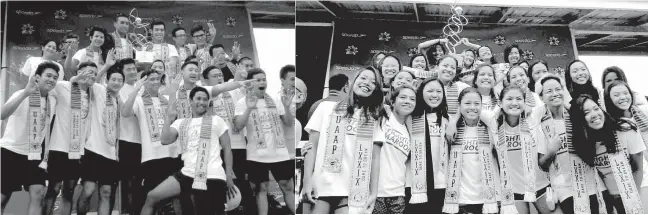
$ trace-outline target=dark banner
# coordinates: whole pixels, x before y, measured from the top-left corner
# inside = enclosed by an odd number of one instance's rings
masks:
[[[415,55],[419,43],[429,40],[441,38],[443,34],[441,29],[446,25],[436,24],[369,20],[336,20],[330,66],[330,76],[341,72],[353,77],[359,68],[368,66],[373,55],[378,52],[386,52],[397,56],[405,65],[409,65],[410,56]],[[567,64],[575,58],[573,48],[570,31],[567,26],[490,26],[474,27],[467,27],[458,35],[462,38],[468,38],[471,43],[490,46],[494,56],[499,63],[504,63],[504,50],[508,45],[517,44],[521,50],[521,58],[531,62],[538,60],[546,60],[550,66],[549,71],[562,73]],[[456,48],[458,53],[466,49],[466,45],[460,45]]]
[[[179,26],[185,28],[187,36],[187,43],[193,43],[190,31],[194,25],[201,24],[208,34],[208,28],[207,23],[212,23],[217,30],[215,44],[219,43],[225,46],[226,52],[230,53],[235,41],[239,43],[243,55],[254,56],[252,39],[251,24],[245,7],[218,6],[215,2],[115,2],[111,1],[103,2],[23,2],[15,1],[8,3],[7,26],[7,64],[14,69],[20,69],[29,56],[41,56],[41,44],[46,38],[61,41],[66,34],[71,33],[77,34],[80,38],[79,49],[85,48],[90,42],[86,32],[91,26],[98,26],[104,28],[109,32],[115,32],[113,25],[115,15],[120,12],[129,15],[132,9],[136,8],[143,23],[150,23],[155,19],[160,19],[165,22],[166,30],[165,42],[172,44],[171,30]],[[12,76],[10,82],[10,87],[7,98],[15,91],[22,88],[26,83],[21,83],[17,78]],[[142,29],[135,29],[135,33],[144,34]],[[130,25],[129,32],[133,32],[134,26]]]

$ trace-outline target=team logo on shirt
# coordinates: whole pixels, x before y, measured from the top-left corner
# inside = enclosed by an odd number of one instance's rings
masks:
[[[29,23],[25,24],[23,24],[21,30],[22,30],[22,34],[25,35],[30,35],[32,34],[34,30],[34,26],[33,26]]]
[[[558,46],[560,42],[558,38],[554,36],[552,36],[548,38],[548,41],[551,46]]]
[[[358,48],[353,45],[349,46],[347,46],[346,51],[346,55],[356,55],[358,52]]]
[[[507,142],[508,151],[520,150],[521,148],[521,143],[520,136],[518,135],[506,135],[505,140],[506,144]]]
[[[172,22],[177,25],[181,25],[183,22],[183,17],[179,15],[174,15],[172,18]]]
[[[499,45],[504,45],[506,41],[505,37],[501,35],[497,35],[494,40],[495,43]]]
[[[234,17],[228,17],[226,20],[226,25],[232,27],[234,27],[236,25],[236,21]]]
[[[414,47],[413,48],[409,48],[407,52],[408,56],[411,57],[417,54],[418,52],[418,48]]]
[[[380,41],[384,41],[386,42],[390,41],[391,37],[390,33],[386,32],[384,32],[379,35],[379,39]]]
[[[527,60],[533,60],[534,56],[534,53],[530,50],[525,50],[522,55],[523,55],[524,59]]]
[[[59,10],[58,10],[54,13],[55,17],[55,19],[57,19],[61,20],[66,19],[67,15],[66,11],[65,11],[61,9]]]
[[[405,136],[396,130],[391,128],[388,128],[386,133],[385,134],[385,138],[387,142],[404,153],[408,154],[410,150],[410,142],[408,138],[404,137]]]
[[[602,153],[604,154],[597,155],[594,159],[594,165],[598,167],[608,167],[610,166],[610,162],[608,157],[606,153]]]
[[[465,139],[464,141],[463,148],[464,146],[463,154],[477,154],[479,146],[478,145],[478,141],[475,137],[475,139]]]

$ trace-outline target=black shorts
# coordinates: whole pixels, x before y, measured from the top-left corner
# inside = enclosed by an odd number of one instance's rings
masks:
[[[238,181],[239,180],[243,180],[247,181],[246,173],[247,167],[246,168],[247,162],[247,158],[246,149],[232,149],[233,161],[233,170]]]
[[[119,155],[120,175],[123,179],[127,179],[135,177],[141,174],[140,170],[141,162],[141,144],[128,142],[127,141],[119,140]]]
[[[198,210],[198,214],[216,214],[222,214],[225,210],[227,187],[226,181],[218,179],[207,179],[207,190],[197,190],[192,188],[193,178],[186,176],[179,171],[172,175],[179,182],[181,190],[181,193],[191,194],[193,197],[194,208]]]
[[[65,180],[78,180],[82,169],[81,165],[80,160],[76,159],[68,159],[68,153],[64,152],[50,150],[49,153],[47,172],[49,183],[59,182]]]
[[[19,154],[4,148],[2,148],[0,154],[2,158],[1,171],[2,177],[1,184],[2,194],[8,195],[15,191],[22,191],[23,185],[27,191],[30,185],[45,185],[47,175],[44,170],[38,167],[42,160],[28,160],[28,156]]]
[[[536,198],[540,198],[541,197],[546,193],[547,189],[550,186],[547,186],[541,189],[536,191]],[[514,193],[514,200],[519,201],[523,201],[524,199],[524,194],[522,194]]]
[[[81,175],[82,181],[90,181],[98,183],[100,185],[116,185],[120,178],[120,167],[118,162],[105,157],[89,150],[85,150],[85,153],[81,160],[82,167],[82,171]]]
[[[248,176],[250,182],[257,183],[269,181],[269,172],[271,172],[273,176],[276,181],[284,180],[288,180],[294,177],[295,171],[295,160],[288,160],[275,163],[263,163],[252,161],[248,161]]]
[[[143,184],[143,190],[146,194],[153,189],[158,185],[171,176],[176,172],[180,171],[183,165],[182,161],[178,158],[162,158],[160,159],[150,160],[142,163],[141,167],[141,173],[144,179]]]

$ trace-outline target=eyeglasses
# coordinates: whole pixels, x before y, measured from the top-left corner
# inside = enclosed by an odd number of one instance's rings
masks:
[[[187,36],[185,35],[179,35],[174,37],[178,38],[184,38]]]
[[[205,37],[205,34],[201,34],[199,35],[195,35],[192,37],[196,38]]]

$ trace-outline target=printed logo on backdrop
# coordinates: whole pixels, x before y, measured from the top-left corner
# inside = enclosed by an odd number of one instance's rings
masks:
[[[103,16],[104,15],[98,14],[99,15],[95,14],[79,14],[79,18],[91,19],[102,18]]]
[[[356,67],[342,66],[337,65],[333,68],[336,70],[341,71],[354,71],[360,68]]]
[[[34,31],[34,26],[33,26],[29,23],[25,24],[23,24],[21,28],[22,31],[20,32],[24,35],[31,35]]]
[[[27,51],[32,51],[37,50],[41,47],[35,46],[30,46],[32,47],[24,46],[14,46],[13,45],[12,50]]]
[[[61,9],[58,10],[54,13],[55,19],[62,20],[66,19],[67,15],[67,12],[65,10]]]
[[[553,73],[560,76],[564,76],[565,71],[564,68],[560,67],[562,66],[557,66],[559,67],[554,68]]]
[[[402,36],[402,39],[405,40],[417,40],[426,39],[426,37],[424,36]]]
[[[537,41],[534,39],[517,39],[513,41],[516,43],[532,43]]]
[[[497,35],[494,40],[495,43],[499,45],[504,45],[506,41],[505,37],[501,35]]]
[[[534,53],[530,50],[525,50],[522,55],[526,61],[527,59],[528,61],[533,60],[534,56]]]
[[[549,53],[545,54],[545,57],[550,58],[560,58],[565,57],[568,55],[565,53]]]
[[[172,23],[176,24],[177,25],[181,25],[183,22],[183,17],[179,15],[174,15],[172,18]]]
[[[62,34],[71,32],[74,30],[66,29],[50,29],[52,28],[48,29],[47,28],[46,32],[51,33],[62,33]]]
[[[236,24],[236,19],[233,17],[228,17],[226,20],[226,25],[230,27],[234,27]]]
[[[209,20],[207,19],[202,19],[200,20],[193,20],[193,23],[209,23],[214,21],[210,19]]]
[[[408,56],[411,57],[412,57],[418,53],[418,48],[416,47],[412,47],[414,48],[409,48],[407,52]]]
[[[383,41],[387,42],[390,41],[391,37],[391,36],[388,32],[384,32],[380,34],[378,39],[379,41]]]
[[[36,15],[40,14],[42,12],[35,11],[37,12],[31,11],[26,11],[20,10],[16,10],[16,14],[23,15],[33,16]]]
[[[243,37],[245,35],[239,34],[241,35],[223,35],[222,37],[225,39],[235,39]]]
[[[385,53],[389,53],[387,54],[392,53],[396,52],[395,51],[391,50],[383,50],[373,49],[375,50],[370,50],[371,55],[372,54],[375,54],[380,52]]]
[[[347,46],[346,51],[346,55],[356,55],[358,52],[358,48],[353,45],[349,46]]]
[[[341,33],[342,38],[343,37],[346,37],[359,38],[367,36],[364,34],[353,34],[345,33]]]
[[[549,45],[554,46],[558,46],[560,42],[558,38],[554,36],[548,38]]]

